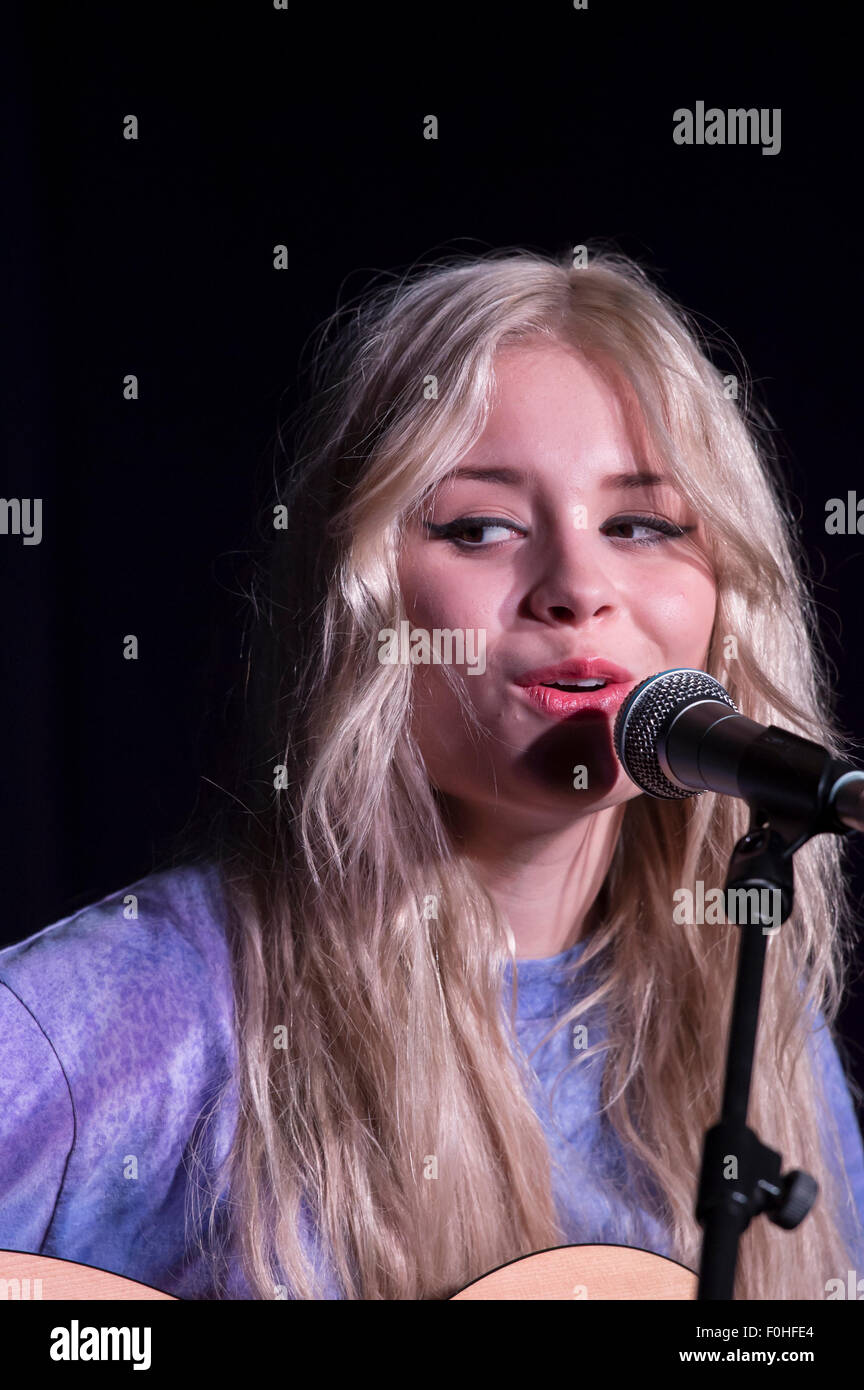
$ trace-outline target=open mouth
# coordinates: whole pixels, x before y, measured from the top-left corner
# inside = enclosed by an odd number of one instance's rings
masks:
[[[546,682],[542,683],[545,688],[567,691],[603,689],[609,682],[602,678],[598,679],[589,679],[565,683],[561,682]]]
[[[539,682],[529,685],[519,684],[522,694],[535,708],[552,717],[564,717],[587,711],[601,712],[611,717],[615,716],[619,707],[633,688],[634,681],[613,681],[600,678],[566,682]]]

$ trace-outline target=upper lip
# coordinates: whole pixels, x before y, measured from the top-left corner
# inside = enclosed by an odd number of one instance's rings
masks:
[[[625,682],[635,679],[630,671],[603,657],[596,656],[569,659],[557,665],[530,669],[517,678],[516,683],[522,686],[529,686],[559,682],[569,682],[593,678],[604,678],[610,683]]]

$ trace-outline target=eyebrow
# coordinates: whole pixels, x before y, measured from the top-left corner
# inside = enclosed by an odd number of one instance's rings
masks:
[[[507,466],[487,467],[475,467],[468,466],[454,470],[444,478],[443,482],[459,479],[501,483],[507,485],[524,487],[537,478],[537,473]],[[647,470],[637,470],[610,474],[600,481],[599,487],[618,490],[632,490],[659,486],[673,481],[668,476]]]

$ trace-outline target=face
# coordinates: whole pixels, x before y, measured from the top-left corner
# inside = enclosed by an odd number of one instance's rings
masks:
[[[714,619],[716,591],[697,516],[669,483],[639,481],[638,474],[662,475],[664,469],[648,451],[638,414],[597,370],[571,348],[545,344],[504,349],[495,357],[496,401],[482,437],[457,463],[422,515],[407,531],[400,556],[399,577],[411,629],[462,631],[466,639],[466,663],[454,666],[480,727],[467,722],[441,665],[429,660],[414,666],[415,732],[430,778],[449,800],[477,814],[498,809],[550,827],[642,794],[621,769],[611,742],[615,713],[636,684],[654,673],[679,665],[705,669]],[[569,695],[547,688],[550,682],[567,683],[606,671],[606,688]],[[575,659],[588,663],[580,670],[548,670]]]

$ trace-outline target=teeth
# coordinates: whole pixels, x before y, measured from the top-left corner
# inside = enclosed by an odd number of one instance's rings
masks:
[[[550,684],[552,688],[558,688],[563,690],[584,689],[591,689],[602,688],[607,683],[605,679],[587,679],[569,683],[555,682]]]

